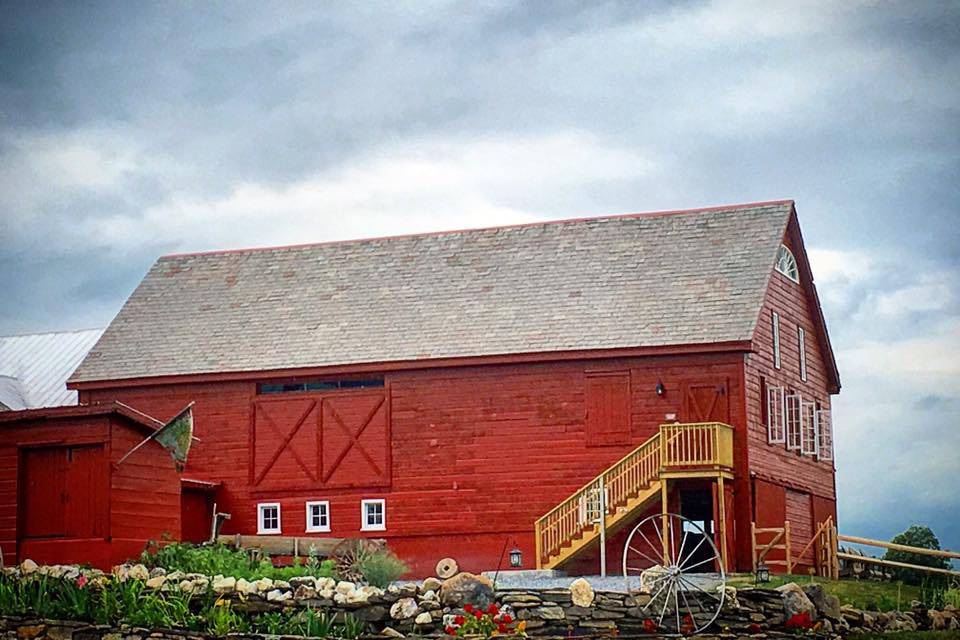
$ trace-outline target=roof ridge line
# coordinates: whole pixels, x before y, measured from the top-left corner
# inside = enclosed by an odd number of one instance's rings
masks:
[[[106,327],[88,327],[88,328],[64,330],[54,330],[38,332],[7,334],[0,335],[0,340],[7,338],[14,338],[51,335],[58,334],[62,335],[67,334],[79,333],[95,331],[105,331]]]
[[[394,240],[425,237],[434,237],[474,232],[529,228],[538,226],[567,224],[603,220],[617,220],[639,218],[651,218],[667,216],[712,212],[717,212],[777,205],[796,204],[793,199],[776,200],[740,203],[685,209],[666,210],[613,214],[602,214],[598,216],[585,216],[481,227],[471,227],[447,230],[400,234],[293,244],[232,249],[221,249],[163,254],[160,259],[176,258],[196,256],[240,254],[361,243],[383,240]]]

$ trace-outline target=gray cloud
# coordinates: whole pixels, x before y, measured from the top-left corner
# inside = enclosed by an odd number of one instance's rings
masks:
[[[510,3],[368,3],[353,7],[305,2],[155,5],[121,2],[87,4],[22,2],[0,7],[0,273],[7,275],[0,311],[0,334],[106,324],[159,252],[315,240],[556,217],[795,197],[820,288],[846,386],[836,402],[841,514],[853,532],[884,537],[916,520],[931,521],[947,545],[960,549],[959,503],[935,488],[960,472],[955,460],[938,456],[937,440],[955,440],[960,375],[935,356],[957,345],[960,245],[960,9],[956,3]],[[919,460],[926,464],[918,481],[905,472]],[[907,495],[912,512],[897,507]]]

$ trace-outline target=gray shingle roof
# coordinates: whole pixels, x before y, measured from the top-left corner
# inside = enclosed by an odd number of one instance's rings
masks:
[[[71,379],[77,382],[170,375],[264,370],[450,357],[743,341],[751,338],[769,276],[792,209],[792,201],[664,214],[610,217],[444,233],[266,249],[166,256],[157,261]]]

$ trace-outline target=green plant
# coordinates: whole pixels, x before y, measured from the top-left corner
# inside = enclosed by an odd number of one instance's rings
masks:
[[[247,620],[232,609],[231,601],[224,599],[217,599],[212,606],[206,611],[207,631],[211,634],[217,636],[224,636],[230,633],[237,632],[242,632],[248,630],[248,625]]]
[[[220,543],[197,545],[189,543],[173,543],[162,545],[152,542],[147,544],[139,560],[149,568],[159,567],[169,571],[177,570],[187,573],[200,573],[206,575],[221,575],[252,580],[261,578],[286,579],[297,576],[334,577],[333,563],[329,561],[318,562],[314,557],[303,563],[298,557],[290,567],[274,567],[268,556],[254,556],[241,549],[236,549]]]
[[[342,627],[338,631],[340,632],[336,634],[338,637],[351,640],[355,640],[365,633],[366,629],[366,623],[351,614],[346,614]]]
[[[920,600],[928,609],[943,610],[947,600],[946,596],[948,591],[946,582],[941,579],[926,579],[921,583]]]
[[[333,628],[333,619],[324,612],[309,607],[296,615],[291,621],[291,629],[295,631],[298,635],[313,637],[321,637],[325,638],[331,636]]]
[[[59,594],[62,601],[62,610],[66,617],[76,620],[91,620],[96,603],[97,594],[93,586],[87,586],[87,577],[81,576],[77,581],[65,580],[60,585]]]
[[[258,615],[252,621],[252,626],[257,633],[276,635],[283,635],[289,632],[290,626],[290,619],[281,612],[270,612]]]
[[[394,554],[386,550],[378,550],[364,556],[359,562],[359,568],[364,580],[370,585],[381,588],[385,588],[409,571],[409,567]]]

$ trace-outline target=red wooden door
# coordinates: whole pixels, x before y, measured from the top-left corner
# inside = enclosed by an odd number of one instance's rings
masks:
[[[324,397],[322,412],[322,480],[325,486],[355,487],[389,486],[391,453],[387,396],[383,393],[363,393]]]
[[[20,501],[21,527],[20,538],[34,538],[61,537],[66,535],[65,515],[67,459],[64,448],[60,447],[28,449],[23,451]]]
[[[103,445],[88,446],[66,447],[67,469],[66,501],[64,507],[67,536],[79,538],[97,538],[106,536],[108,528],[109,497],[109,467],[105,459]]]
[[[109,499],[109,470],[102,445],[48,447],[25,450],[23,454],[21,505],[21,538],[43,538],[58,537],[85,538],[106,537],[108,529]]]
[[[608,445],[625,444],[630,441],[630,378],[628,372],[614,372],[610,373],[587,373],[585,384],[587,442],[592,445]]]
[[[683,384],[683,396],[684,422],[716,422],[729,423],[729,404],[726,378],[712,381],[694,382]]]

